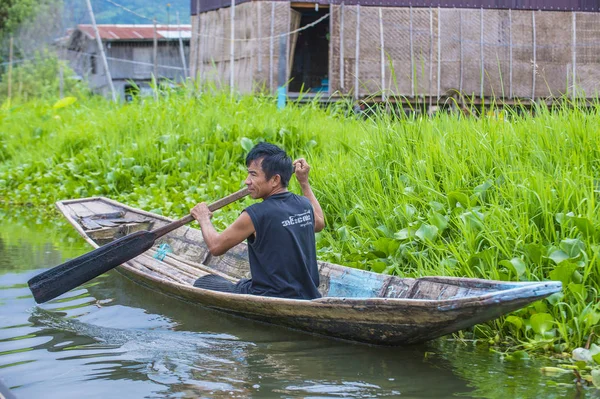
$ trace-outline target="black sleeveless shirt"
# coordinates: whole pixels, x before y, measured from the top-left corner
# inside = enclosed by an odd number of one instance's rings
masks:
[[[314,226],[314,213],[310,201],[305,197],[288,192],[284,192],[267,197],[263,202],[254,204],[245,209],[252,221],[256,233],[248,239],[248,246],[250,267],[252,278],[243,289],[247,293],[256,295],[298,299],[312,299],[321,297],[317,288],[319,284],[319,278],[316,253]]]

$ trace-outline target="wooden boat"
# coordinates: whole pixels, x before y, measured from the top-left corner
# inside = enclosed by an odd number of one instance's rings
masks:
[[[211,272],[233,281],[250,276],[246,243],[239,244],[223,256],[212,257],[204,244],[200,230],[184,226],[159,239],[150,250],[115,269],[129,278],[154,290],[211,308],[253,319],[338,338],[374,344],[397,345],[420,343],[493,319],[561,290],[561,283],[553,281],[535,282],[506,282],[477,279],[442,277],[402,278],[355,269],[325,262],[319,262],[321,298],[309,301],[217,292],[193,287],[193,281]],[[97,247],[135,231],[153,229],[173,221],[165,217],[129,207],[108,198],[92,198],[61,201],[56,205],[67,219],[90,244]]]

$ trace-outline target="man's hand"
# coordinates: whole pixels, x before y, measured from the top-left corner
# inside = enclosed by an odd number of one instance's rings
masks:
[[[310,166],[306,161],[304,158],[299,158],[301,159],[298,159],[293,162],[295,175],[298,181],[301,185],[304,184],[308,183],[308,175],[310,170]]]
[[[213,214],[209,209],[206,203],[202,201],[202,203],[197,204],[190,212],[193,217],[199,222],[203,220],[209,220],[212,218]]]

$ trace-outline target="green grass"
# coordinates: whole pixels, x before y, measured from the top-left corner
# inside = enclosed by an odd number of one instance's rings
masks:
[[[531,113],[518,109],[467,117],[449,112],[427,117],[416,114],[399,118],[376,111],[362,118],[349,114],[349,107],[337,105],[322,110],[316,103],[277,110],[273,99],[247,96],[233,99],[225,94],[195,94],[186,90],[165,92],[155,100],[150,98],[123,106],[97,98],[81,98],[71,105],[56,109],[49,101],[29,101],[0,109],[0,199],[4,208],[19,212],[36,212],[56,219],[53,203],[59,199],[103,195],[148,210],[175,217],[183,217],[196,202],[216,200],[240,188],[245,177],[244,157],[250,145],[265,140],[281,145],[294,157],[306,157],[312,166],[311,181],[326,215],[327,228],[317,236],[320,259],[368,270],[405,276],[447,275],[518,281],[562,280],[564,292],[514,313],[511,319],[502,318],[472,330],[473,335],[519,347],[565,351],[583,345],[600,320],[599,290],[600,286],[598,192],[600,152],[600,103],[585,108],[567,101],[556,107],[537,106]],[[228,225],[251,200],[247,199],[214,215],[218,229]]]

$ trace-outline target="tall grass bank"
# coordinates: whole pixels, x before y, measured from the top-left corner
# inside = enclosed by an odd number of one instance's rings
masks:
[[[571,103],[551,110],[542,106],[530,112],[505,112],[476,117],[447,114],[394,118],[384,113],[356,116],[343,106],[291,105],[279,112],[271,99],[168,92],[160,97],[127,104],[114,104],[98,98],[67,98],[58,102],[37,100],[5,106],[0,111],[0,200],[3,208],[14,215],[35,213],[42,221],[58,217],[52,204],[60,199],[103,195],[143,209],[175,217],[183,217],[196,202],[216,200],[240,188],[245,177],[244,155],[257,141],[266,140],[282,146],[295,157],[306,157],[312,166],[311,180],[326,215],[327,228],[318,236],[319,258],[353,267],[409,277],[442,275],[518,281],[553,279],[563,281],[563,292],[491,323],[475,327],[461,338],[481,338],[503,348],[568,352],[582,346],[600,342],[593,330],[600,321],[599,289],[600,285],[600,220],[598,205],[600,157],[600,103],[584,110]],[[223,228],[252,200],[247,199],[214,215],[217,226]]]

